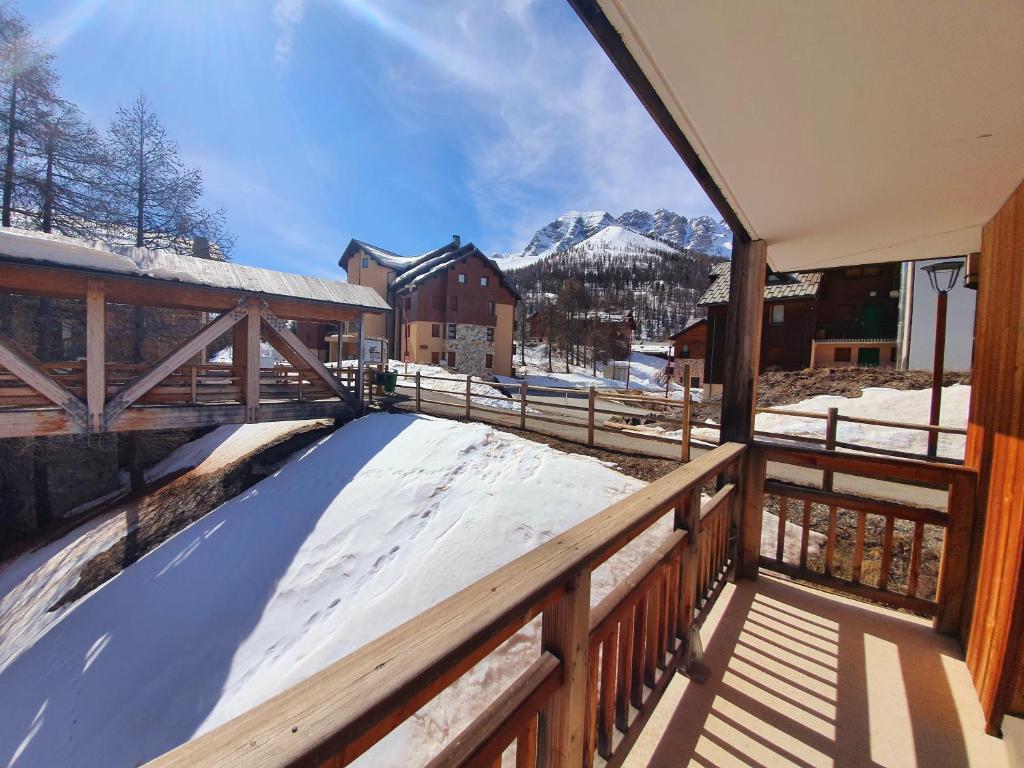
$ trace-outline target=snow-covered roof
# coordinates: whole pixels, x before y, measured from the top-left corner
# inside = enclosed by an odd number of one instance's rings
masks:
[[[521,298],[517,290],[507,279],[498,265],[470,242],[453,250],[446,250],[442,249],[419,258],[416,262],[397,277],[393,284],[393,289],[397,292],[414,287],[472,256],[477,256],[486,262],[496,273],[502,285],[517,299]]]
[[[707,318],[690,318],[682,329],[673,334],[669,338],[672,340],[676,340],[686,332],[707,322]]]
[[[772,273],[768,278],[764,291],[764,300],[769,301],[779,301],[804,298],[813,298],[817,296],[822,276],[822,272],[808,272],[804,273]],[[701,306],[728,304],[730,285],[730,262],[722,262],[713,266],[711,272],[713,282],[697,302]]]
[[[0,232],[0,260],[49,264],[62,267],[225,289],[352,306],[372,311],[386,311],[390,307],[373,289],[340,281],[276,271],[235,263],[179,255],[171,252],[110,244],[98,241],[81,241],[59,235],[7,229]]]
[[[339,265],[348,272],[348,264],[353,255],[361,252],[382,266],[399,274],[404,272],[424,261],[447,252],[453,251],[459,247],[454,239],[445,245],[422,254],[411,256],[404,256],[365,242],[352,238],[339,260]]]

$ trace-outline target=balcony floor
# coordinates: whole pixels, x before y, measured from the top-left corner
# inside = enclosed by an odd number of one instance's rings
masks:
[[[956,641],[935,634],[926,620],[809,589],[762,573],[759,579],[726,586],[702,631],[711,678],[702,686],[676,675],[624,765],[662,768],[682,766],[980,766],[1002,768],[1008,764],[1004,742],[984,734],[981,709]]]

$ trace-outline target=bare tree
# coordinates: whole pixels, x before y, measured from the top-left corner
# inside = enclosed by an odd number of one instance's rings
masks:
[[[108,221],[114,226],[130,233],[133,244],[140,247],[169,249],[192,255],[196,237],[217,244],[220,255],[227,256],[234,238],[226,231],[224,210],[208,210],[199,205],[204,191],[200,169],[186,167],[180,158],[176,143],[168,137],[165,128],[143,94],[128,106],[119,108],[110,128],[106,146],[110,165],[108,177]]]
[[[41,113],[52,100],[56,78],[52,68],[52,56],[44,51],[32,36],[30,29],[22,17],[3,4],[0,8],[0,96],[3,106],[0,117],[4,143],[3,163],[2,216],[0,222],[5,227],[11,227],[19,182],[18,169],[21,159],[21,152],[32,131],[39,123]]]

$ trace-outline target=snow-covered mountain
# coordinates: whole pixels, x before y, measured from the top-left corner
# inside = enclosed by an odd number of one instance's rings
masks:
[[[494,255],[504,269],[508,270],[521,268],[556,253],[564,252],[593,238],[609,228],[616,230],[605,243],[599,240],[594,244],[605,244],[614,249],[621,249],[626,243],[621,230],[643,236],[657,250],[690,250],[716,257],[730,257],[732,237],[726,222],[702,215],[691,219],[659,207],[654,213],[635,209],[614,218],[608,211],[570,212],[563,214],[536,232],[522,252]]]

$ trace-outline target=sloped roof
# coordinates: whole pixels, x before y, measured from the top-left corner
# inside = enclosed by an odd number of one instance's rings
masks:
[[[317,277],[287,273],[230,262],[178,255],[170,252],[110,244],[97,241],[87,242],[52,234],[7,229],[0,232],[0,260],[49,264],[69,268],[111,273],[166,282],[173,282],[357,307],[371,311],[386,311],[391,308],[373,289],[340,281]]]
[[[778,301],[816,297],[819,290],[822,272],[808,272],[804,273],[771,273],[764,290],[764,301]],[[714,265],[711,272],[713,282],[697,302],[701,306],[728,304],[730,285],[730,266],[728,261]]]
[[[338,263],[347,273],[349,260],[357,253],[362,252],[382,266],[399,274],[403,273],[419,263],[444,253],[454,250],[459,247],[454,240],[438,248],[419,255],[409,256],[404,256],[357,239],[352,239],[341,256]]]
[[[678,338],[688,331],[694,328],[707,323],[707,318],[691,318],[683,328],[675,333],[669,336],[669,339],[674,340]]]
[[[414,287],[472,256],[477,256],[486,262],[497,274],[501,283],[517,300],[522,297],[508,280],[499,266],[470,242],[453,250],[439,249],[418,259],[396,278],[393,284],[393,289],[398,292]]]

